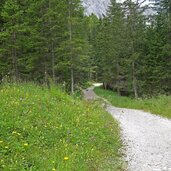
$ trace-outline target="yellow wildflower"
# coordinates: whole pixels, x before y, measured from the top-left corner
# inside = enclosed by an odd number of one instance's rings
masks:
[[[3,141],[0,141],[0,143],[3,143]]]
[[[6,146],[5,145],[5,149],[8,149],[10,147]]]
[[[69,157],[64,157],[64,160],[69,160]]]
[[[28,145],[28,143],[24,143],[24,146],[27,147]]]
[[[54,169],[53,167],[52,171],[56,171],[55,167]]]
[[[15,131],[13,131],[12,134],[17,134],[17,132]]]

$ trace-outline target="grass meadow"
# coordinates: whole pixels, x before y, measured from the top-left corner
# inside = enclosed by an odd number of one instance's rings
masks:
[[[118,96],[117,93],[113,92],[114,91],[105,90],[99,87],[98,87],[96,88],[95,89],[95,93],[100,96],[106,99],[113,105],[117,107],[120,107],[134,109],[141,109],[145,111],[160,115],[161,116],[169,118],[171,118],[171,96],[164,96],[164,95],[148,99],[135,99],[128,97]]]
[[[0,87],[0,170],[5,171],[88,171],[103,171],[107,170],[122,171],[122,166],[121,155],[119,151],[121,144],[119,132],[119,128],[117,122],[96,103],[92,104],[70,96],[60,90],[60,88],[52,87],[49,91],[49,89],[31,84],[22,84],[20,85],[4,85]]]

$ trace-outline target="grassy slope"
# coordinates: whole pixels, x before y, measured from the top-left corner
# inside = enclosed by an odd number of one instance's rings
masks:
[[[142,109],[145,111],[147,111],[153,113],[158,114],[165,117],[171,118],[171,96],[160,96],[155,98],[149,99],[139,99],[139,100],[128,98],[130,97],[123,97],[119,96],[115,93],[111,91],[106,90],[99,88],[95,88],[95,90],[96,94],[106,99],[110,102],[112,103],[112,105],[119,107],[129,108],[136,109]]]
[[[97,104],[90,104],[86,102],[82,102],[78,99],[74,99],[62,92],[57,88],[53,88],[50,90],[32,85],[18,85],[0,87],[0,170],[9,171],[9,170],[18,171],[22,171],[26,170],[37,171],[83,171],[108,170],[106,169],[118,171],[121,170],[120,157],[118,150],[121,146],[119,135],[119,129],[117,123],[101,108],[99,108]]]

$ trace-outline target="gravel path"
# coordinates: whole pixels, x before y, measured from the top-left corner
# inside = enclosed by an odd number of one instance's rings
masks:
[[[120,124],[122,140],[125,147],[124,152],[125,150],[125,159],[128,163],[128,171],[171,171],[171,120],[165,119],[155,115],[145,112],[137,110],[118,108],[108,105],[107,110],[115,119],[117,119]],[[97,98],[93,91],[93,87],[84,92],[86,99],[92,99]]]
[[[107,111],[115,118],[119,121],[121,129],[122,137],[125,147],[126,156],[125,158],[128,163],[128,170],[131,171],[171,171],[171,121],[142,111],[136,110],[117,108],[112,106],[108,106]]]
[[[84,98],[87,100],[93,100],[99,97],[94,93],[93,89],[95,88],[93,87],[89,87],[91,88],[88,88],[83,91],[84,95]]]

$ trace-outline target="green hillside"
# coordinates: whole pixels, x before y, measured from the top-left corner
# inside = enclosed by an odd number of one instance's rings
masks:
[[[22,171],[26,170],[35,171],[84,171],[107,170],[112,169],[116,171],[121,169],[120,155],[118,151],[121,146],[119,135],[119,129],[117,123],[112,118],[112,117],[96,104],[91,104],[87,102],[83,102],[64,93],[58,88],[53,87],[49,90],[46,88],[28,84],[24,85],[8,85],[0,87],[0,166],[0,170],[7,171]]]

